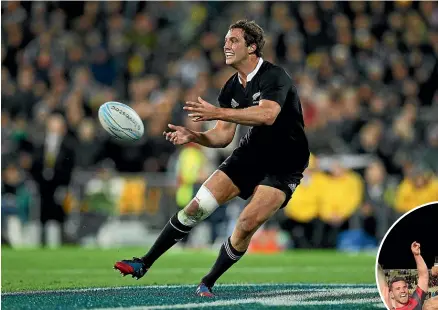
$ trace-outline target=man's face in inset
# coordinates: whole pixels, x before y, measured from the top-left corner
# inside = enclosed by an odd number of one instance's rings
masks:
[[[392,284],[390,288],[390,292],[391,298],[393,298],[397,303],[402,304],[404,305],[408,303],[409,297],[408,287],[406,282],[402,280],[392,283]]]

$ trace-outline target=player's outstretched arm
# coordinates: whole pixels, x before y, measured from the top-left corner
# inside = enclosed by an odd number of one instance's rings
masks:
[[[214,128],[204,132],[196,132],[196,138],[194,142],[207,147],[214,148],[222,148],[228,146],[232,141],[234,137],[236,130],[237,124],[232,123],[219,120],[216,124]]]
[[[180,145],[188,143],[197,143],[204,146],[212,148],[220,148],[225,147],[230,144],[234,137],[237,125],[236,124],[222,121],[218,121],[213,129],[203,132],[197,132],[181,126],[177,126],[170,124],[168,125],[172,132],[163,132],[163,134],[167,140],[176,145]]]
[[[383,270],[379,264],[378,269],[378,281],[379,289],[383,297],[384,301],[385,304],[388,309],[392,309],[391,305],[389,293],[389,289]]]
[[[416,242],[413,242],[411,246],[411,250],[414,256],[416,262],[418,275],[418,285],[423,291],[427,293],[428,292],[429,272],[426,264],[424,260],[421,255],[420,246],[420,244],[415,241]]]
[[[198,102],[187,101],[184,110],[191,112],[187,115],[195,122],[213,120],[220,120],[248,126],[272,125],[277,117],[281,109],[280,105],[277,102],[269,100],[260,100],[259,106],[254,106],[242,109],[220,108],[213,105],[198,97]]]
[[[242,109],[222,109],[220,119],[231,122],[249,126],[272,125],[275,121],[281,109],[280,105],[276,102],[269,100],[265,100],[261,99],[258,106],[253,106],[248,108]]]

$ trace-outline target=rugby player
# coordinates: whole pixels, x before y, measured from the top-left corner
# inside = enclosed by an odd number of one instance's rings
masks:
[[[299,97],[291,78],[283,68],[264,60],[262,52],[265,41],[263,29],[253,21],[241,20],[230,26],[225,38],[224,45],[225,63],[237,71],[224,85],[218,97],[219,106],[214,105],[198,97],[198,102],[186,102],[184,109],[189,112],[188,116],[195,122],[217,120],[214,128],[204,132],[196,132],[184,127],[168,124],[171,131],[163,133],[167,140],[176,145],[195,143],[212,148],[224,148],[233,140],[237,124],[252,126],[233,152],[204,183],[195,196],[185,208],[174,215],[166,225],[148,253],[142,257],[116,262],[115,267],[124,275],[129,274],[138,279],[142,277],[159,257],[190,232],[192,228],[211,214],[221,205],[238,196],[246,200],[251,198],[248,204],[241,212],[232,235],[225,241],[211,270],[201,280],[196,292],[200,296],[213,296],[212,288],[219,277],[241,258],[246,252],[252,237],[259,227],[275,214],[277,210],[286,206],[303,176],[303,172],[308,165],[310,153],[305,133],[302,109]]]

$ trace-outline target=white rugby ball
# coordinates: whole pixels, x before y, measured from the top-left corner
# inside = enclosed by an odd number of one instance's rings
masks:
[[[141,138],[144,133],[144,126],[142,121],[136,112],[130,107],[122,103],[111,101],[112,102],[107,102],[100,106],[98,113],[99,120],[104,129],[113,137],[119,140],[130,141],[135,141]]]

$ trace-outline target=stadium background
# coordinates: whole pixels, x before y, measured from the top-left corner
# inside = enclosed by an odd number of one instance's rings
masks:
[[[176,148],[161,136],[168,123],[183,124],[197,130],[208,129],[213,123],[189,123],[182,109],[183,102],[200,96],[214,103],[221,87],[233,71],[225,66],[222,48],[223,38],[230,23],[241,18],[253,19],[264,28],[267,36],[263,58],[285,67],[293,78],[301,98],[312,156],[311,166],[288,207],[260,231],[251,246],[251,251],[276,252],[288,248],[337,248],[347,250],[374,249],[391,224],[402,214],[420,204],[438,200],[438,57],[438,8],[435,2],[245,2],[2,2],[2,84],[1,97],[2,201],[2,243],[15,247],[40,244],[56,247],[62,244],[98,245],[102,246],[149,245],[171,215],[189,201],[201,183],[231,151],[247,128],[240,126],[233,144],[225,149],[206,149],[191,145]],[[97,122],[97,110],[102,103],[112,99],[132,106],[145,122],[145,135],[137,144],[124,144],[110,139]],[[186,241],[189,247],[217,246],[230,233],[234,219],[245,203],[237,199],[220,209]]]
[[[391,224],[404,213],[418,205],[438,199],[438,5],[433,2],[187,2],[2,2],[1,140],[2,180],[1,216],[2,242],[2,304],[9,309],[60,307],[75,308],[153,306],[161,308],[206,306],[192,295],[193,286],[212,264],[223,239],[230,234],[235,219],[246,202],[237,199],[220,209],[192,233],[189,239],[162,257],[141,283],[116,277],[110,268],[115,260],[143,253],[172,214],[187,203],[203,181],[232,150],[247,128],[240,126],[233,144],[225,149],[206,149],[191,145],[176,148],[161,136],[168,123],[184,124],[196,130],[206,130],[213,123],[189,123],[182,109],[183,102],[200,96],[214,104],[221,87],[234,71],[225,66],[222,45],[229,24],[241,18],[253,19],[264,28],[267,36],[263,58],[286,67],[300,93],[312,156],[311,164],[288,207],[263,227],[254,238],[248,255],[218,282],[215,306],[231,309],[250,302],[253,309],[269,305],[303,309],[375,309],[382,306],[374,280],[375,249]],[[97,109],[111,99],[133,106],[144,121],[146,132],[142,140],[134,144],[122,144],[110,139],[97,122]],[[57,290],[66,288],[85,289],[38,294],[34,290]],[[129,290],[129,286],[140,284],[149,286]],[[123,291],[136,298],[124,298]],[[339,250],[363,253],[344,254]]]

